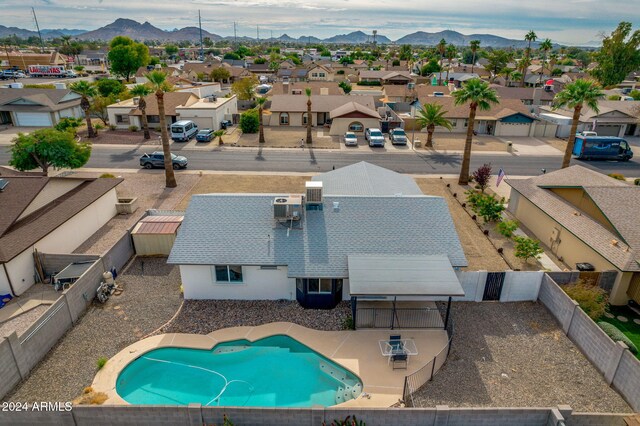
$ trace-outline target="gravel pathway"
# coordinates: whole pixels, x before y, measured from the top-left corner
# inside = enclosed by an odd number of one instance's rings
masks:
[[[81,319],[60,341],[22,384],[6,399],[14,401],[70,401],[81,393],[83,388],[90,385],[96,373],[96,363],[99,357],[111,357],[124,348],[157,329],[171,319],[181,304],[179,268],[166,265],[166,258],[148,258],[144,260],[145,276],[141,275],[140,259],[136,260],[124,273],[118,276],[117,283],[125,288],[121,296],[114,296],[104,305],[92,305]]]
[[[568,403],[576,412],[632,412],[620,395],[608,386],[601,375],[563,333],[545,307],[536,303],[486,303],[453,303],[453,316],[455,323],[455,332],[452,349],[446,364],[434,378],[416,394],[416,406],[427,407],[444,404],[454,407],[545,407]]]
[[[164,333],[190,333],[207,334],[218,329],[237,326],[255,326],[272,322],[291,322],[309,328],[321,330],[343,330],[343,321],[351,315],[350,302],[341,302],[334,310],[324,310],[304,309],[295,301],[277,301],[185,300],[183,308],[173,321],[159,332]]]
[[[11,334],[14,330],[19,335],[26,331],[38,318],[46,312],[50,305],[40,305],[1,324],[0,325],[0,336],[5,336]]]

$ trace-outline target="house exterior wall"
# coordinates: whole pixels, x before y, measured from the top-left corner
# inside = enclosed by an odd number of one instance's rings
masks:
[[[10,261],[5,264],[15,291],[19,295],[28,289],[34,282],[34,266],[32,252],[36,249],[43,252],[58,253],[70,253],[79,246],[112,218],[116,215],[116,208],[117,196],[115,187],[93,203],[43,238]]]
[[[306,124],[303,124],[303,112],[288,112],[289,116],[289,125],[280,125],[280,116],[281,112],[272,112],[269,121],[269,126],[298,127],[306,127]],[[312,126],[316,126],[318,121],[316,111],[311,113],[312,122]],[[266,119],[263,124],[265,125],[267,124]],[[267,118],[266,114],[263,118]]]
[[[333,81],[334,77],[333,73],[328,70],[321,67],[314,67],[308,71],[307,75],[308,81]]]
[[[84,118],[84,114],[80,106],[75,106],[54,112],[54,123],[58,123],[61,119],[65,117],[78,118]]]
[[[330,135],[335,135],[333,136],[341,135],[348,131],[349,125],[353,122],[358,122],[363,125],[363,129],[370,128],[379,128],[380,124],[380,120],[375,118],[367,117],[360,118],[342,117],[337,118],[333,119],[330,129]],[[356,133],[360,135],[364,135],[364,131]]]
[[[280,266],[276,269],[262,269],[258,266],[243,266],[243,283],[217,283],[212,269],[213,265],[180,265],[180,270],[185,299],[220,299],[243,300],[275,300],[279,299],[296,300],[296,289],[295,280],[287,277],[287,266]]]
[[[232,115],[238,113],[237,102],[237,98],[234,96],[226,102],[214,108],[196,108],[190,107],[176,108],[176,112],[179,114],[180,120],[189,120],[193,121],[198,125],[199,129],[210,128],[216,131],[221,129],[221,121],[227,119],[231,119]]]
[[[573,267],[577,263],[586,262],[590,263],[595,267],[596,271],[619,270],[602,256],[550,217],[527,199],[519,195],[513,196],[518,192],[512,189],[510,204],[517,198],[515,209],[510,209],[517,219],[533,233],[547,249],[557,256],[563,258],[563,262]],[[631,272],[618,273],[610,297],[610,303],[614,305],[622,305],[627,303],[628,299],[626,292],[630,282]],[[555,227],[560,230],[559,237],[560,243],[551,243],[551,236]]]
[[[134,106],[108,106],[107,108],[108,118],[109,124],[119,129],[126,129],[132,125],[138,125],[134,123],[132,123],[135,117],[136,120],[138,118],[135,116],[130,116],[129,113]],[[129,123],[118,123],[116,119],[116,115],[125,115],[129,116]]]

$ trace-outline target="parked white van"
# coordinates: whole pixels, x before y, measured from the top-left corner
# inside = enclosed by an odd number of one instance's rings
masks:
[[[171,138],[175,141],[188,141],[198,133],[198,126],[193,121],[187,120],[182,120],[174,123],[170,126]]]

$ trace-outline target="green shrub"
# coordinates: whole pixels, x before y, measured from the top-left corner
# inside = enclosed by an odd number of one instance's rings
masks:
[[[243,133],[257,133],[259,129],[259,121],[258,114],[257,110],[253,109],[241,114],[240,119],[239,126]]]
[[[104,173],[100,175],[99,178],[115,178],[115,175],[114,175],[110,173]]]
[[[624,175],[617,173],[611,173],[607,175],[607,176],[611,177],[617,180],[626,181],[626,179]]]
[[[76,133],[76,129],[82,124],[83,120],[81,118],[65,117],[60,119],[60,121],[53,127],[57,130],[62,131],[68,131],[74,134]]]
[[[640,178],[636,178],[634,181],[634,185],[639,186],[640,186]]]
[[[518,227],[519,225],[518,221],[513,220],[509,220],[507,221],[503,221],[499,223],[498,222],[497,228],[496,226],[498,232],[502,235],[507,238],[509,238],[513,237],[513,234]]]
[[[106,127],[103,124],[97,123],[93,126],[96,131],[104,129]]]
[[[479,193],[471,194],[467,191],[468,196],[467,200],[470,204],[473,211],[484,219],[485,222],[497,221],[501,219],[501,213],[505,210],[504,202],[504,198],[499,199],[493,194],[487,194]]]
[[[113,131],[117,129],[117,126],[112,124],[113,125],[109,125],[109,129]]]
[[[574,283],[569,284],[562,287],[566,294],[578,303],[580,307],[592,320],[596,321],[604,315],[608,301],[608,297],[605,291],[599,287],[588,284],[583,281],[579,281]]]
[[[355,330],[355,325],[352,317],[350,316],[346,318],[345,318],[342,323],[342,329],[347,330]]]
[[[600,320],[597,324],[612,340],[616,341],[620,341],[624,343],[628,346],[630,351],[634,354],[638,354],[638,350],[634,343],[621,331],[614,325]]]
[[[138,127],[135,125],[131,125],[128,127],[129,131],[133,132],[137,132],[138,131]]]
[[[358,84],[362,86],[380,86],[382,85],[380,81],[360,81]]]
[[[108,358],[104,357],[99,357],[97,361],[97,369],[100,370],[104,367],[108,360]]]
[[[533,258],[538,259],[543,252],[543,250],[540,246],[540,242],[537,240],[525,237],[514,236],[514,240],[515,244],[514,250],[515,249],[514,255],[518,258],[523,259],[526,263],[529,258]]]
[[[336,74],[341,75],[345,74],[345,71],[343,70],[338,70],[336,73]]]

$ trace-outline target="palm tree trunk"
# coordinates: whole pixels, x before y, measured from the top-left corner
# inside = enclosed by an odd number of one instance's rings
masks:
[[[476,55],[476,51],[474,49],[473,53],[473,56],[471,72],[472,73],[474,72],[474,68]]]
[[[262,111],[263,111],[261,106],[259,109],[259,143],[265,143],[264,133],[263,122]]]
[[[439,76],[438,85],[442,85],[442,69],[443,57],[441,53],[441,56],[439,66],[440,67]]]
[[[428,126],[427,127],[427,133],[428,133],[426,145],[427,148],[432,148],[433,146],[433,141],[432,143],[433,138],[433,134],[436,126],[430,125]]]
[[[92,138],[96,136],[95,135],[90,116],[90,103],[87,97],[83,96],[81,100],[81,110],[82,108],[85,114],[85,118],[87,125],[88,138]]]
[[[571,129],[566,149],[564,155],[562,164],[562,168],[569,167],[573,149],[575,142],[575,135],[577,130],[582,104],[575,107],[573,115]]]
[[[144,132],[144,139],[150,139],[150,135],[148,123],[148,120],[145,109],[141,109],[142,116],[141,117],[142,124]]]
[[[160,90],[156,92],[159,113],[161,132],[161,136],[164,156],[165,176],[166,184],[164,185],[168,188],[173,188],[177,187],[177,183],[174,172],[173,167],[169,142],[165,112],[164,99],[164,93]]]
[[[471,103],[470,108],[466,139],[465,143],[463,159],[458,183],[460,185],[467,185],[469,181],[469,176],[470,162],[472,143],[474,123],[476,114],[477,105]]]
[[[311,145],[312,141],[312,136],[311,123],[312,125],[311,107],[312,103],[310,97],[307,103],[307,130],[306,143]]]

